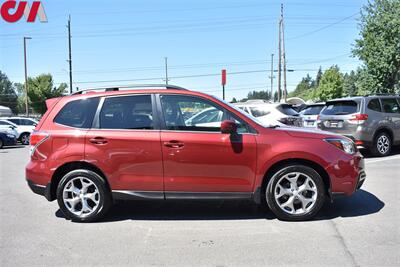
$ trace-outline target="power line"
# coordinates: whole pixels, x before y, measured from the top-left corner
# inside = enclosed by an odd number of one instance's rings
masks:
[[[292,40],[300,38],[311,35],[313,34],[321,31],[336,25],[342,23],[342,22],[354,17],[360,13],[358,12],[351,15],[335,22],[319,28],[312,31],[301,34],[290,38],[288,38],[288,40]]]

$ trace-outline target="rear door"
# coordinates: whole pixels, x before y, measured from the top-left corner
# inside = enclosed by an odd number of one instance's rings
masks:
[[[179,95],[161,95],[159,105],[163,113],[164,121],[161,137],[164,167],[165,196],[168,198],[180,193],[211,192],[252,192],[256,166],[256,140],[255,136],[244,122],[236,120],[240,125],[238,136],[233,137],[229,134],[222,134],[220,130],[220,124],[223,119],[235,119],[234,115],[223,108],[208,100],[200,97]],[[193,123],[193,119],[206,110],[218,110],[218,121],[207,125]],[[215,117],[215,112],[209,114]]]
[[[145,191],[158,191],[158,198],[163,198],[163,181],[162,158],[160,142],[160,134],[155,117],[154,117],[153,96],[149,94],[141,95],[112,96],[103,98],[99,106],[93,127],[87,132],[85,143],[85,159],[97,166],[104,171],[113,190],[120,190],[129,191],[137,193]]]
[[[384,113],[385,119],[393,132],[394,136],[394,142],[397,142],[396,143],[400,141],[400,105],[396,99],[397,98],[389,98],[383,97],[382,99],[381,97],[382,108]]]

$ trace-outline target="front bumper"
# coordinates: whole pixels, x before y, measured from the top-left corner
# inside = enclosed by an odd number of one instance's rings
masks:
[[[37,194],[45,197],[48,201],[52,201],[51,194],[51,187],[50,183],[45,186],[43,185],[36,184],[30,180],[28,178],[27,181],[28,185],[33,192]]]

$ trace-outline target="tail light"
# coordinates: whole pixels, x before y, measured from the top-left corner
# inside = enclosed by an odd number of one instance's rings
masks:
[[[368,118],[368,114],[356,114],[352,116],[353,117],[349,119],[349,122],[352,123],[361,124],[365,122]]]
[[[30,155],[32,156],[38,147],[49,138],[49,134],[45,132],[35,131],[31,133],[30,138]]]

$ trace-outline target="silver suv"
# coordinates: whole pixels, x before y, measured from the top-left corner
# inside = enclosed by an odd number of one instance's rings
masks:
[[[327,101],[319,116],[317,124],[320,129],[337,133],[347,136],[354,140],[356,145],[367,148],[376,156],[386,156],[390,153],[392,145],[400,144],[400,95],[377,95],[375,96],[365,96],[344,98]]]

